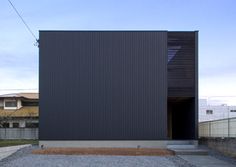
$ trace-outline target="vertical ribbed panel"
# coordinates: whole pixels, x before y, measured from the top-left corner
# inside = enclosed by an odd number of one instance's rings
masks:
[[[143,140],[166,139],[167,135],[167,46],[167,32],[146,31],[40,31],[40,131],[39,136],[40,140],[129,140]]]

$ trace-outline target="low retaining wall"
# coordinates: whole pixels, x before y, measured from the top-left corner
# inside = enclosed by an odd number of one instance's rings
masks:
[[[163,140],[164,141],[158,140],[153,140],[149,141],[145,140],[49,140],[51,141],[45,140],[40,140],[39,142],[39,146],[48,147],[69,147],[88,148],[132,148],[166,148],[167,141]]]
[[[64,148],[62,147],[85,148],[167,148],[167,145],[178,145],[193,144],[197,146],[199,141],[195,140],[39,140],[39,146],[48,147],[57,147]]]
[[[199,144],[207,145],[208,147],[212,149],[220,152],[227,156],[235,157],[236,159],[236,138],[200,138],[199,140]]]

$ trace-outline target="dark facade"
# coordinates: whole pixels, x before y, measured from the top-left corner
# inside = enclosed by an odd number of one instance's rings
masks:
[[[39,65],[40,79],[39,83],[40,93],[40,123],[39,140],[152,140],[175,139],[196,139],[197,135],[197,38],[197,32],[140,31],[40,31],[40,67]]]

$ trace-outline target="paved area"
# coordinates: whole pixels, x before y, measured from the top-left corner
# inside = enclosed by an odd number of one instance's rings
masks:
[[[201,167],[199,166],[206,167],[231,167],[236,166],[226,160],[219,159],[213,156],[205,155],[204,156],[200,155],[190,155],[168,156],[99,156],[91,155],[87,156],[69,155],[41,155],[31,154],[32,150],[38,149],[38,147],[27,147],[17,151],[17,152],[8,157],[1,160],[0,165],[2,167],[49,167],[47,166],[54,167],[104,167],[148,167]]]
[[[179,155],[179,157],[187,161],[192,164],[193,164],[197,167],[235,167],[236,165],[234,165],[230,163],[216,158],[210,155]]]
[[[18,150],[25,147],[29,147],[31,145],[28,144],[26,145],[13,146],[5,147],[0,147],[0,160],[1,160],[9,156],[14,153]]]
[[[15,167],[13,166],[22,167],[32,167],[30,166],[39,167],[49,167],[47,166],[54,167],[101,167],[131,167],[135,166],[144,167],[176,167],[176,165],[175,164],[164,157],[150,157],[152,156],[147,157],[141,156],[137,157],[133,156],[77,156],[69,155],[71,156],[59,155],[48,155],[50,156],[42,155],[30,155],[10,162],[3,165],[2,167]]]
[[[51,167],[95,167],[136,167],[134,166],[143,167],[194,167],[182,159],[176,156],[99,156],[91,155],[87,156],[69,155],[45,155],[31,154],[32,151],[39,148],[34,146],[35,147],[30,147],[24,148],[20,150],[8,157],[0,161],[0,166],[3,167],[46,167],[50,166]]]

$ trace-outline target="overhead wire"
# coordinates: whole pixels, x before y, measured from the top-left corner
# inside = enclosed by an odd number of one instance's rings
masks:
[[[0,89],[0,91],[12,91],[15,90],[13,91],[22,90],[38,90],[38,88],[30,88],[28,89]]]
[[[35,46],[36,44],[38,47],[39,41],[36,36],[26,22],[18,11],[14,5],[11,1],[12,0],[7,0],[15,12],[23,23],[27,29],[28,31],[33,37],[36,41],[36,42]],[[32,90],[38,90],[38,88],[31,88],[29,89],[0,89],[0,91],[17,91]]]
[[[38,42],[38,40],[36,36],[26,22],[20,14],[14,5],[11,1],[12,0],[7,0],[10,4],[14,10],[21,20],[27,29],[36,41],[37,44]]]

